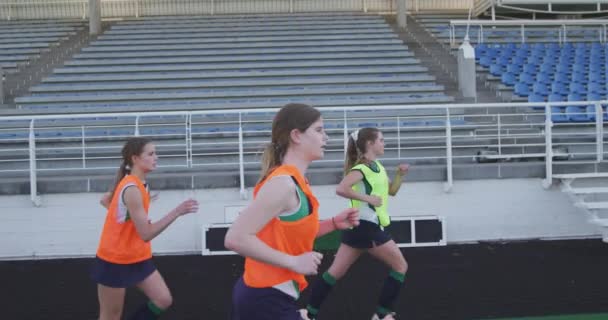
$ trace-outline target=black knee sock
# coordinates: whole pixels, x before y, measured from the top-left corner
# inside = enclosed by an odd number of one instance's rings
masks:
[[[131,317],[130,320],[154,320],[158,319],[161,314],[164,310],[163,310],[158,307],[151,301],[148,302],[148,303],[141,305]]]
[[[394,303],[399,294],[401,288],[405,278],[405,274],[397,272],[398,271],[391,270],[383,286],[380,296],[377,309],[376,314],[381,318],[392,312]]]
[[[307,307],[308,315],[310,319],[315,319],[319,310],[321,305],[335,284],[336,280],[332,275],[327,272],[325,272],[322,276],[317,278],[313,284],[311,294],[310,301]]]

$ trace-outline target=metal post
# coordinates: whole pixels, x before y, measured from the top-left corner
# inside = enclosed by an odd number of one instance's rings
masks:
[[[596,147],[597,151],[596,160],[598,163],[603,161],[603,111],[601,103],[596,101],[595,105],[596,127]]]
[[[4,72],[1,66],[0,67],[0,105],[4,104]]]
[[[84,126],[81,126],[81,133],[82,141],[81,139],[82,145],[82,167],[83,169],[86,168],[86,156],[85,137],[85,130]]]
[[[135,125],[134,136],[140,136],[139,125],[139,116],[136,116]]]
[[[29,151],[30,173],[30,194],[32,203],[37,207],[39,207],[41,203],[37,193],[37,178],[36,155],[36,144],[35,139],[34,120],[31,120],[30,124],[29,141]]]
[[[452,136],[451,127],[450,112],[449,108],[446,108],[446,165],[447,181],[444,187],[444,192],[450,192],[453,186],[453,171]]]
[[[244,154],[243,138],[242,117],[242,113],[239,113],[239,129],[238,133],[239,147],[239,162],[240,184],[240,195],[241,199],[245,200],[247,197],[246,193],[244,179],[245,181],[244,170],[244,157],[243,152]]]
[[[345,110],[343,114],[344,124],[343,128],[344,142],[344,154],[346,157],[347,152],[349,136],[347,122],[347,111]]]
[[[191,119],[192,115],[188,113],[186,121],[186,135],[187,157],[187,166],[188,168],[192,168],[193,159],[192,140],[192,121]]]
[[[400,116],[397,116],[397,133],[398,151],[398,159],[401,159],[401,146],[400,141],[401,143],[400,130]]]
[[[552,163],[553,159],[552,136],[552,128],[553,124],[551,118],[551,107],[548,103],[545,106],[545,143],[546,151],[545,149],[546,171],[546,176],[543,182],[543,187],[548,189],[552,184]]]
[[[497,135],[498,141],[498,154],[501,155],[502,155],[501,150],[502,147],[501,142],[502,135],[501,134],[501,116],[499,113],[497,116],[497,125],[498,131]]]

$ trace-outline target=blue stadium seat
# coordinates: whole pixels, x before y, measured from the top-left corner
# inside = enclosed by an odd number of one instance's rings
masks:
[[[506,72],[502,74],[501,78],[501,82],[506,85],[509,86],[514,86],[517,81],[513,73]]]
[[[566,115],[568,120],[572,122],[583,122],[590,121],[590,119],[586,110],[586,107],[580,106],[567,106],[565,110]]]
[[[530,90],[528,84],[520,82],[519,82],[515,84],[514,89],[514,93],[519,96],[524,97],[528,97],[529,93],[530,95]]]
[[[565,108],[563,107],[557,107],[553,106],[555,107],[551,107],[551,119],[553,122],[560,123],[568,122],[569,120],[565,112]]]
[[[534,82],[532,86],[532,91],[536,94],[538,94],[544,97],[548,96],[549,94],[549,90],[547,86],[547,85],[538,82]]]

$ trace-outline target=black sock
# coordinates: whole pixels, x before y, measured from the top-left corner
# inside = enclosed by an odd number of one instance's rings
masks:
[[[151,301],[148,302],[148,303],[141,305],[131,317],[130,320],[154,320],[158,319],[160,315],[164,310],[163,310],[158,307]]]
[[[310,301],[307,306],[307,310],[309,318],[315,319],[319,310],[321,305],[335,284],[336,280],[332,275],[327,272],[325,272],[322,276],[317,278],[313,284],[311,294]]]
[[[391,270],[383,286],[380,296],[377,309],[376,314],[381,318],[392,312],[394,303],[399,294],[401,288],[406,275],[393,270]]]

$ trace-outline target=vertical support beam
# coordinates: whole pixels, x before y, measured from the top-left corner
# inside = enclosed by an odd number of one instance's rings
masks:
[[[545,106],[545,143],[546,151],[545,149],[546,171],[546,176],[543,182],[543,187],[547,189],[552,185],[552,165],[553,159],[552,136],[552,127],[553,125],[551,117],[551,107],[548,103]]]
[[[139,125],[139,118],[140,120],[139,116],[136,116],[135,122],[134,135],[135,136],[137,137],[140,136]]]
[[[449,108],[446,108],[446,165],[447,181],[444,186],[444,192],[450,192],[453,186],[453,170],[452,137],[452,133],[450,116],[450,112]]]
[[[189,113],[186,117],[186,137],[187,159],[187,166],[188,168],[192,168],[193,164],[193,156],[192,135],[192,115],[193,114]]]
[[[406,14],[406,4],[407,6],[406,0],[396,0],[397,2],[397,21],[399,28],[404,29],[406,28],[407,19]]]
[[[344,110],[343,115],[343,119],[344,121],[343,126],[344,144],[344,154],[346,157],[347,153],[348,143],[349,137],[347,121],[347,112],[348,111]]]
[[[603,153],[604,155],[603,146],[603,110],[602,106],[600,102],[595,102],[595,106],[596,128],[596,150],[597,154],[596,157],[596,161],[599,163],[603,161]]]
[[[41,206],[40,205],[40,199],[37,193],[37,177],[36,154],[36,146],[34,124],[34,120],[31,120],[30,124],[29,135],[29,147],[30,179],[30,194],[32,203],[37,207]]]
[[[101,33],[101,9],[100,0],[89,0],[89,35],[97,35]]]
[[[248,198],[246,193],[244,179],[245,181],[244,170],[244,147],[242,121],[242,113],[239,113],[239,129],[238,133],[239,153],[239,166],[240,188],[240,197],[244,200]]]
[[[1,66],[0,67],[0,105],[4,104],[4,72]]]

